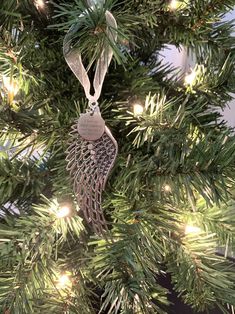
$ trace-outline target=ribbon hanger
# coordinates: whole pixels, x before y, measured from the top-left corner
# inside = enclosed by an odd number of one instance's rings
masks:
[[[71,27],[65,37],[63,43],[63,53],[66,61],[72,71],[80,82],[84,89],[87,100],[88,98],[90,110],[91,108],[93,112],[98,106],[98,100],[100,96],[104,80],[106,74],[113,55],[112,48],[107,44],[104,46],[100,56],[97,62],[96,67],[93,83],[94,95],[91,95],[90,91],[91,87],[91,83],[86,70],[83,64],[81,54],[79,48],[75,48],[71,47],[72,40],[73,36],[79,29],[79,25],[77,24]],[[105,15],[107,26],[105,31],[107,36],[111,42],[116,42],[117,38],[117,25],[116,21],[114,17],[110,11],[106,10]],[[93,5],[90,9],[94,9]]]

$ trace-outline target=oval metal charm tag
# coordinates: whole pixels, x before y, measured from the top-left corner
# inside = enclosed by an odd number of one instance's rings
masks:
[[[89,113],[81,114],[81,115],[78,120],[77,128],[78,132],[83,139],[91,141],[94,141],[98,139],[103,135],[105,128],[105,122],[101,116],[101,114],[95,111],[92,115],[89,111]]]

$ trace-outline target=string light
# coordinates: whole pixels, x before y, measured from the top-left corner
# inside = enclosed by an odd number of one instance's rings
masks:
[[[180,1],[178,0],[171,0],[168,6],[169,10],[173,11],[176,10],[180,10],[186,8],[186,7],[188,4],[189,0]]]
[[[180,6],[180,2],[176,0],[172,0],[169,5],[169,9],[171,10],[175,10]]]
[[[133,106],[134,115],[136,115],[137,116],[142,114],[144,110],[143,106],[137,103],[136,102]]]
[[[63,289],[70,288],[72,287],[72,283],[68,274],[61,274],[61,275],[58,279],[57,286],[56,284],[57,289]]]
[[[185,81],[184,79],[186,85],[191,85],[191,87],[194,83],[197,75],[196,71],[193,70],[189,75],[188,73],[185,77]]]
[[[3,76],[2,79],[3,87],[7,90],[8,94],[15,96],[18,92],[19,90],[19,86],[16,81],[9,77],[5,76]]]
[[[190,234],[194,234],[202,232],[201,231],[201,229],[199,227],[191,225],[186,225],[185,229],[185,233],[186,235]]]
[[[63,218],[67,217],[70,213],[70,208],[68,206],[64,206],[62,207],[58,210],[56,214],[57,218]]]
[[[35,0],[35,2],[34,2],[37,9],[43,9],[45,7],[45,3],[44,0]]]
[[[166,184],[166,186],[165,184],[163,188],[165,192],[171,192],[171,188],[170,185]]]

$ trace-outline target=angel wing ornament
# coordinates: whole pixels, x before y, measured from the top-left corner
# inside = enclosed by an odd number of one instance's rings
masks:
[[[118,148],[116,140],[113,137],[110,131],[105,124],[97,107],[96,111],[94,113],[90,112],[83,114],[73,126],[70,134],[71,136],[66,159],[68,163],[67,169],[70,173],[71,178],[73,182],[73,188],[82,211],[87,222],[91,224],[94,231],[98,234],[102,234],[107,230],[107,226],[101,205],[102,201],[101,197],[109,174],[116,158]]]
[[[65,59],[69,66],[80,82],[84,89],[90,108],[86,113],[82,114],[73,126],[70,134],[71,136],[66,159],[68,163],[67,168],[70,174],[73,184],[74,191],[81,209],[87,222],[91,224],[94,231],[98,234],[104,234],[105,230],[108,230],[107,226],[101,206],[101,198],[109,173],[113,166],[117,153],[118,147],[116,142],[101,116],[98,104],[98,100],[101,92],[104,79],[113,55],[112,47],[108,44],[104,45],[97,63],[93,82],[94,94],[90,94],[91,84],[86,70],[83,64],[79,47],[73,47],[72,41],[73,37],[82,25],[78,23],[72,26],[64,38],[63,51]],[[107,27],[105,32],[110,41],[114,43],[117,39],[117,24],[113,15],[107,9],[105,15]],[[78,19],[81,24],[84,19],[89,18],[89,10],[85,10]],[[97,9],[94,5],[90,10]]]

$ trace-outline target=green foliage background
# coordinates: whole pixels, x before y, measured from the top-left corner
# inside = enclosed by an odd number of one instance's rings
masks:
[[[109,0],[91,10],[83,0],[49,1],[41,8],[32,0],[1,0],[0,15],[0,129],[0,205],[3,213],[0,224],[0,310],[4,314],[59,313],[114,313],[127,314],[168,313],[168,291],[158,283],[160,277],[170,274],[174,288],[184,302],[197,311],[209,310],[217,306],[225,313],[229,313],[227,304],[235,306],[235,279],[234,264],[227,258],[230,251],[234,249],[235,225],[235,208],[233,195],[235,176],[235,140],[232,131],[221,118],[220,112],[232,98],[234,90],[234,52],[233,21],[225,22],[221,19],[235,4],[234,0],[209,0],[181,1],[177,10],[170,10],[168,1],[154,0]],[[93,71],[92,62],[97,60],[104,44],[111,44],[102,30],[106,29],[105,14],[106,8],[112,12],[118,22],[118,43],[112,45],[114,58],[106,77],[100,102],[102,115],[118,142],[119,154],[103,195],[103,206],[110,228],[111,236],[106,239],[98,238],[82,221],[66,168],[65,155],[71,125],[87,105],[82,88],[63,59],[62,46],[63,38],[71,25],[78,22],[79,30],[72,42],[82,51],[84,63]],[[185,84],[183,75],[159,60],[160,51],[168,44],[187,47],[189,52],[195,54],[197,79],[190,85]],[[4,86],[4,76],[17,83],[20,91],[12,99]],[[69,217],[58,219],[55,213],[64,205],[69,206],[71,213]],[[62,273],[68,274],[71,284],[62,289],[58,285],[58,279]],[[138,116],[133,113],[133,104],[141,102],[145,110]],[[187,224],[199,228],[195,233],[186,233]],[[225,247],[225,254],[218,254],[218,247]],[[15,207],[20,211],[19,215],[14,213]]]

